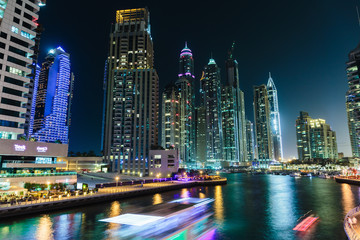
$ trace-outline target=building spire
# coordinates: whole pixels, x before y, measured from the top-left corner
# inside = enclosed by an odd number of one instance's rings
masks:
[[[185,48],[188,48],[187,43],[187,41],[185,41]]]
[[[235,46],[235,40],[234,40],[230,49],[228,52],[229,59],[233,59],[233,54]]]
[[[271,72],[269,72],[269,78],[271,78]]]

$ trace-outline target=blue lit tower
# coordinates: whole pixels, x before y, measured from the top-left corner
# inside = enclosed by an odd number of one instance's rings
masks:
[[[70,108],[72,96],[73,81],[74,79],[70,71],[70,55],[64,51],[61,47],[50,50],[50,51],[42,65],[39,76],[40,77],[35,79],[34,90],[36,93],[33,98],[32,108],[30,122],[29,135],[38,141],[43,142],[59,142],[66,144],[68,143],[68,135],[70,120]]]
[[[222,146],[223,142],[222,140],[223,136],[222,132],[221,103],[220,71],[214,59],[210,58],[208,65],[205,66],[202,78],[201,79],[201,89],[203,94],[202,98],[204,102],[206,121],[206,167],[216,169],[221,167],[221,163],[223,160],[222,152],[223,148]]]
[[[187,47],[186,43],[185,46],[182,50],[180,54],[179,63],[179,69],[178,80],[176,81],[176,85],[178,88],[180,108],[180,147],[179,152],[180,156],[181,164],[184,167],[192,168],[196,167],[194,154],[195,148],[195,140],[194,117],[194,101],[195,103],[194,84],[195,77],[194,74],[194,61],[193,56],[191,50]]]
[[[267,85],[267,91],[269,100],[270,112],[270,122],[272,134],[273,141],[274,155],[274,159],[280,162],[283,158],[282,141],[281,133],[280,116],[278,102],[278,97],[277,90],[272,78],[271,77],[271,73],[269,73],[269,77]]]

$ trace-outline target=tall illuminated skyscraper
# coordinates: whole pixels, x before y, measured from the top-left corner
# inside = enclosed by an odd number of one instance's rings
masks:
[[[272,134],[273,142],[274,156],[275,160],[280,161],[283,159],[282,142],[281,131],[280,116],[278,102],[278,96],[276,87],[272,78],[271,77],[271,73],[269,73],[269,77],[267,85],[267,91],[269,100],[270,112],[270,122]]]
[[[0,109],[0,139],[15,139],[25,134],[24,129],[26,113],[30,108],[28,104],[28,99],[31,94],[32,81],[34,76],[30,76],[37,67],[33,65],[34,61],[34,55],[36,55],[36,34],[37,22],[39,15],[40,6],[44,5],[45,1],[35,0],[0,0],[0,28],[1,32],[0,37]]]
[[[202,78],[201,79],[201,89],[203,96],[202,98],[204,102],[206,121],[206,152],[207,156],[206,161],[206,167],[215,169],[221,167],[221,162],[223,161],[223,157],[222,153],[223,149],[223,141],[221,107],[221,99],[220,74],[220,70],[216,63],[214,59],[210,58],[208,65],[205,66]]]
[[[251,162],[254,161],[255,157],[255,143],[254,136],[253,123],[249,120],[247,120],[246,123],[246,134],[247,152],[247,161]]]
[[[203,104],[203,103],[198,107],[196,108],[195,113],[195,117],[196,123],[195,127],[196,131],[196,153],[195,151],[196,157],[196,162],[197,168],[204,168],[206,164],[207,155],[206,151],[207,147],[206,140],[206,132],[207,128],[206,123],[206,110]]]
[[[234,59],[233,54],[235,42],[234,42],[229,52],[226,62],[226,77],[227,81],[222,90],[222,112],[223,148],[224,146],[223,155],[224,161],[227,161],[231,165],[237,165],[244,164],[247,160],[246,131],[245,109],[244,94],[240,88],[240,84],[237,61]]]
[[[152,146],[158,144],[159,83],[158,75],[154,67],[154,57],[153,44],[150,31],[150,14],[148,10],[144,8],[120,10],[116,11],[116,22],[113,26],[113,30],[110,36],[107,72],[106,91],[107,97],[105,110],[104,145],[103,151],[105,160],[110,164],[111,171],[115,171],[121,173],[141,176],[149,174],[148,170],[150,161],[149,152]]]
[[[171,84],[166,87],[162,95],[162,122],[161,120],[162,125],[161,144],[163,148],[168,149],[174,148],[175,149],[180,149],[180,115],[179,96],[176,85]]]
[[[264,84],[262,85],[254,87],[254,111],[255,127],[256,143],[258,159],[260,167],[265,167],[274,159],[273,148],[273,141],[270,120],[271,119],[270,112],[270,107],[267,88]]]
[[[348,58],[346,72],[347,72],[348,86],[349,89],[346,94],[346,105],[348,121],[348,125],[353,158],[354,157],[360,157],[360,97],[359,99],[360,93],[360,81],[359,83],[360,75],[360,43],[356,48],[349,53]]]
[[[55,142],[59,141],[64,144],[68,144],[68,136],[70,121],[70,110],[72,95],[73,82],[74,78],[70,71],[70,55],[64,51],[61,47],[50,50],[50,51],[41,67],[39,77],[35,79],[31,115],[30,119],[29,136],[40,142]]]
[[[180,54],[179,61],[179,69],[178,80],[176,81],[176,85],[178,88],[180,108],[180,147],[179,151],[180,155],[180,166],[191,168],[196,167],[196,161],[194,153],[195,151],[195,139],[194,116],[194,105],[195,101],[194,86],[194,82],[195,78],[194,73],[194,61],[193,56],[191,50],[187,47],[186,43],[185,46],[182,50]]]

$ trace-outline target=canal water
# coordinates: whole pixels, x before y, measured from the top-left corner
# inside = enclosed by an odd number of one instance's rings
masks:
[[[293,178],[286,176],[266,175],[226,174],[229,183],[223,186],[205,187],[197,187],[136,198],[122,200],[49,213],[15,218],[0,222],[0,239],[36,239],[40,240],[57,239],[63,240],[70,239],[116,239],[114,234],[119,227],[118,224],[99,222],[100,219],[116,216],[122,213],[131,212],[139,206],[143,207],[168,201],[182,197],[208,197],[216,199],[213,206],[215,220],[217,227],[216,239],[272,239],[276,240],[287,239],[347,239],[343,230],[343,220],[346,213],[360,203],[360,187],[344,184],[339,184],[331,179],[307,178],[309,177]],[[310,229],[306,232],[301,234],[296,233],[291,229],[297,224],[297,219],[310,210],[319,216],[320,220]]]

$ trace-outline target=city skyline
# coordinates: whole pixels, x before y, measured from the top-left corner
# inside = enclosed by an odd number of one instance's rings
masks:
[[[338,3],[332,2],[323,8],[317,2],[314,10],[306,9],[306,4],[300,3],[296,12],[292,7],[288,9],[294,16],[288,24],[275,26],[281,17],[289,14],[282,10],[274,10],[271,15],[279,15],[265,24],[266,28],[259,29],[255,34],[239,21],[239,27],[245,28],[241,35],[227,34],[217,45],[215,40],[200,40],[192,25],[188,21],[184,21],[182,26],[189,27],[184,35],[173,41],[165,50],[160,50],[166,40],[162,32],[167,32],[169,38],[173,37],[175,30],[168,32],[168,25],[162,21],[155,4],[149,4],[143,2],[136,5],[148,5],[151,12],[151,17],[155,51],[155,64],[159,73],[160,89],[177,78],[178,51],[182,49],[184,42],[188,41],[193,52],[196,56],[195,69],[195,80],[198,84],[202,67],[207,63],[211,51],[220,68],[224,70],[225,54],[230,43],[235,40],[238,47],[234,54],[239,63],[240,83],[245,94],[246,110],[247,117],[252,121],[252,86],[261,84],[266,81],[267,73],[271,71],[278,90],[284,146],[284,159],[296,156],[296,140],[295,121],[299,111],[311,112],[313,117],[326,119],[337,133],[339,151],[349,155],[351,150],[347,126],[346,113],[344,100],[347,86],[345,67],[346,58],[348,53],[355,48],[360,38],[356,20],[355,3]],[[105,58],[93,60],[94,71],[86,72],[84,66],[80,66],[76,60],[86,48],[73,51],[82,38],[77,39],[70,44],[71,39],[66,37],[62,42],[55,42],[50,45],[61,45],[71,53],[74,60],[74,71],[76,76],[81,75],[77,79],[75,86],[83,86],[87,81],[93,84],[86,90],[79,90],[79,95],[75,95],[73,111],[73,124],[70,131],[71,138],[70,149],[76,151],[85,151],[91,149],[100,152],[102,99],[102,93],[99,93],[102,84],[103,66]],[[45,28],[52,21],[50,17],[57,6],[61,8],[61,4],[49,2],[41,16],[45,29],[41,44],[43,49],[41,54],[50,46],[49,42],[54,42],[54,38],[58,39],[68,31],[57,23],[55,29]],[[114,21],[113,14],[118,9],[132,8],[133,6],[111,2],[108,6],[100,11],[105,17],[101,24],[107,24]],[[266,4],[257,13],[251,4],[243,7],[254,15],[265,14],[255,25],[270,16],[265,13]],[[256,36],[261,39],[265,35],[269,36],[262,45],[256,40],[250,46],[248,42]],[[204,25],[205,33],[211,36],[210,24],[213,24],[215,28],[221,24],[210,21],[209,25]],[[104,56],[106,52],[105,47],[91,50],[97,52],[97,56]],[[287,25],[298,21],[305,21],[291,30]],[[334,19],[326,16],[337,8],[338,14]],[[90,120],[87,124],[82,123],[85,110]],[[173,16],[169,16],[168,22],[174,21],[179,14],[176,10]],[[292,55],[296,54],[300,64],[292,64]],[[110,29],[103,29],[101,35],[101,39],[108,35]],[[91,109],[82,107],[84,100],[90,102]],[[331,27],[325,24],[326,20],[338,22]],[[316,34],[315,28],[320,26],[328,26]],[[301,35],[306,44],[299,41],[298,30],[302,30]],[[279,34],[282,27],[286,30],[286,36]],[[190,12],[195,12],[200,6],[195,6]],[[304,11],[308,13],[306,18],[302,17]],[[64,27],[70,21],[65,18]],[[196,26],[205,22],[200,19]],[[317,11],[321,16],[313,16]],[[78,9],[79,5],[75,4],[74,9]],[[325,19],[320,20],[322,15],[325,15]],[[317,49],[316,54],[310,53]],[[211,7],[210,12],[216,12]],[[336,51],[332,47],[337,46]]]

